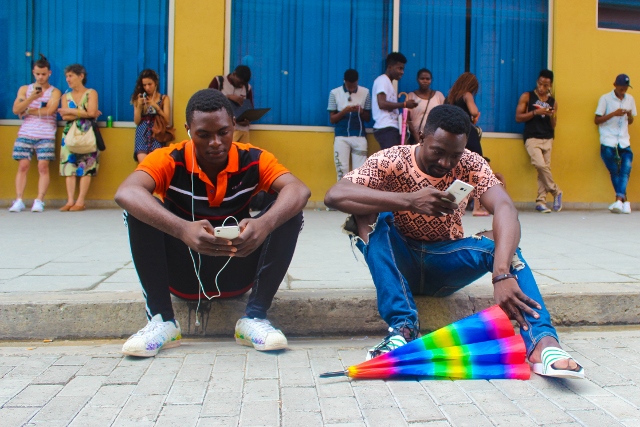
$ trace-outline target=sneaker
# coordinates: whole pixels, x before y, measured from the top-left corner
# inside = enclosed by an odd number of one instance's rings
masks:
[[[17,199],[17,201],[16,199],[10,208],[9,207],[9,212],[20,212],[26,208],[26,207],[22,199]]]
[[[403,335],[397,331],[392,328],[389,328],[389,334],[376,346],[368,350],[366,360],[370,360],[381,355],[389,352],[408,343]]]
[[[553,211],[558,212],[562,210],[562,197],[563,193],[562,192],[558,192],[554,198],[553,205]]]
[[[629,214],[631,213],[630,202],[629,203],[628,201],[623,203],[623,207],[621,212],[624,214]]]
[[[40,200],[39,199],[35,199],[32,206],[31,211],[32,212],[43,212],[45,204]]]
[[[178,321],[163,321],[161,314],[157,314],[150,320],[146,326],[128,339],[123,346],[122,353],[126,355],[142,357],[150,357],[154,356],[162,349],[176,347],[181,344],[181,330]]]
[[[614,213],[618,214],[623,212],[624,206],[623,202],[619,200],[617,200],[612,204],[610,205],[608,209],[613,213]]]
[[[235,339],[237,344],[248,346],[253,346],[256,350],[263,351],[277,350],[286,348],[288,344],[286,337],[279,329],[274,328],[267,319],[263,319],[243,317],[237,321],[235,329]]]
[[[552,211],[545,205],[547,204],[536,204],[535,210],[538,212],[543,213],[549,213]]]

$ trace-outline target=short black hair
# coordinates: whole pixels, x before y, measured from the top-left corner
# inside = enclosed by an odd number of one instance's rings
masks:
[[[541,77],[550,79],[551,83],[552,81],[553,83],[554,75],[553,71],[546,69],[544,69],[540,71],[538,78],[540,78]]]
[[[404,64],[408,63],[406,58],[402,53],[398,52],[393,52],[389,54],[388,55],[386,59],[386,66],[387,68],[394,65],[398,63],[402,63]]]
[[[32,71],[35,67],[42,68],[46,68],[50,70],[51,70],[51,67],[49,62],[45,56],[41,53],[39,54],[40,58],[38,60],[34,61],[32,67]]]
[[[189,100],[186,109],[186,120],[188,125],[190,125],[193,119],[194,114],[196,111],[205,112],[213,112],[225,109],[231,118],[235,116],[230,102],[222,92],[214,89],[203,89],[195,93]]]
[[[358,82],[359,76],[358,72],[354,69],[347,69],[344,74],[344,80],[350,83]]]
[[[468,114],[458,106],[447,104],[435,106],[428,114],[424,130],[425,136],[434,134],[438,128],[457,135],[463,134],[468,135],[471,129],[471,122]]]
[[[420,68],[417,73],[416,78],[419,78],[421,73],[428,73],[432,78],[433,76],[432,72],[428,69],[424,68]]]
[[[245,65],[239,65],[235,68],[234,72],[237,77],[242,80],[245,84],[249,83],[249,82],[251,78],[251,71],[249,67]]]
[[[87,74],[86,70],[84,66],[80,64],[72,64],[65,67],[64,71],[65,75],[70,72],[74,73],[78,76],[82,75],[84,76],[82,82],[83,85],[85,85],[87,80]]]

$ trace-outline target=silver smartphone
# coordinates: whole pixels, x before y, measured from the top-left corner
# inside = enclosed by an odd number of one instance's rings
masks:
[[[446,192],[450,193],[450,194],[454,195],[455,199],[454,203],[458,204],[465,199],[474,188],[475,187],[460,180],[456,180],[447,188]],[[446,199],[444,200],[451,201]]]

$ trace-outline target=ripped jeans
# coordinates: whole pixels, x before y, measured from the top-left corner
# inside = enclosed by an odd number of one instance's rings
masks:
[[[407,327],[415,330],[419,329],[418,314],[413,294],[440,297],[448,296],[461,289],[493,270],[495,244],[487,237],[470,237],[458,240],[438,242],[426,242],[405,237],[395,228],[393,214],[389,212],[380,213],[367,245],[356,235],[350,236],[364,256],[376,287],[379,314],[391,328],[397,329]],[[540,315],[538,319],[522,313],[529,327],[528,331],[520,330],[529,355],[541,339],[546,336],[558,338],[532,273],[518,249],[516,254],[520,261],[512,264],[511,273],[517,275],[518,283],[523,293],[541,305],[541,310],[534,309]]]

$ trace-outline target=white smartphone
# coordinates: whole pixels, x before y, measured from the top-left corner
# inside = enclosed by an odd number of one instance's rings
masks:
[[[214,228],[214,237],[224,238],[230,240],[234,239],[238,237],[240,233],[240,228],[236,225],[231,226],[223,226]]]
[[[455,199],[454,203],[458,204],[463,201],[474,188],[475,187],[460,180],[456,180],[447,188],[446,192],[450,193],[450,194],[454,195]],[[448,199],[445,200],[449,201]]]

